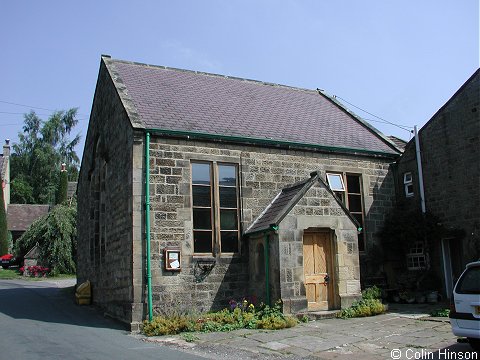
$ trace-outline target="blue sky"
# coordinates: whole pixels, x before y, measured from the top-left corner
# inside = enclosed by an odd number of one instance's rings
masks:
[[[297,0],[151,1],[81,1],[47,0],[39,1],[5,0],[0,3],[0,141],[9,138],[16,141],[23,122],[23,114],[32,109],[46,119],[52,110],[78,107],[80,123],[76,129],[82,136],[82,145],[77,149],[81,156],[96,82],[101,54],[108,54],[115,58],[242,77],[311,89],[319,88],[390,122],[408,127],[421,126],[442,106],[479,66],[479,0],[379,0],[307,1]],[[345,105],[386,134],[410,140],[410,132],[382,123],[378,119],[350,105]]]

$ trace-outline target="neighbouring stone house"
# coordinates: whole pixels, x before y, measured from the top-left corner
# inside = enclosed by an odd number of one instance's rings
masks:
[[[38,204],[11,204],[8,206],[7,217],[7,229],[11,232],[13,244],[17,241],[30,226],[35,221],[48,213],[50,209],[50,205]]]
[[[136,330],[148,313],[189,309],[208,310],[228,306],[228,300],[253,295],[264,301],[282,300],[287,312],[346,307],[360,295],[361,277],[380,270],[363,266],[370,250],[376,246],[376,233],[383,224],[384,214],[394,205],[395,183],[390,169],[401,153],[394,143],[321,91],[302,89],[257,81],[117,60],[102,56],[78,183],[78,283],[91,280],[93,302]]]
[[[10,202],[10,140],[6,138],[3,148],[3,154],[0,154],[0,179],[4,197],[4,204],[6,211]]]
[[[423,271],[430,267],[443,283],[443,293],[449,298],[454,280],[458,278],[467,263],[480,258],[480,89],[480,70],[477,70],[460,88],[433,116],[418,132],[418,136],[420,148],[426,211],[439,218],[439,225],[444,229],[443,234],[427,250],[422,242],[415,244],[407,255],[406,263],[409,269]],[[420,184],[415,143],[413,138],[407,145],[404,153],[398,161],[398,203],[406,209],[421,209],[421,202],[419,188]]]
[[[40,217],[48,213],[50,206],[48,205],[24,204],[10,204],[10,140],[7,139],[3,147],[3,154],[0,154],[0,172],[3,192],[4,192],[5,207],[7,212],[7,229],[11,232],[13,243],[27,230],[32,223]]]

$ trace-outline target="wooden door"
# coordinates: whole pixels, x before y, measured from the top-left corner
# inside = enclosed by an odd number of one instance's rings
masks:
[[[308,305],[308,310],[327,310],[332,307],[334,298],[333,289],[333,268],[332,263],[330,234],[326,232],[317,232],[315,233],[305,233],[303,239],[304,271],[306,294]],[[329,278],[326,282],[326,277]]]

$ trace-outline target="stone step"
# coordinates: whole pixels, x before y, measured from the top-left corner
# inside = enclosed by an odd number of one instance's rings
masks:
[[[325,311],[311,311],[299,313],[297,314],[297,318],[301,319],[305,316],[306,316],[311,320],[318,320],[335,318],[337,313],[338,313],[342,310],[329,310]]]

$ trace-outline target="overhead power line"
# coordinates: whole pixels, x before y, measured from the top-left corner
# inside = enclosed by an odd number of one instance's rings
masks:
[[[39,109],[53,112],[58,110],[34,106],[23,104],[12,102],[1,100],[0,99],[0,103],[1,103],[18,106],[34,109]],[[82,114],[80,115],[89,116],[86,114]]]
[[[30,108],[45,110],[50,111],[54,111],[56,110],[45,108],[39,107],[28,105],[11,102],[5,101],[0,100],[0,103],[3,103],[18,106]]]
[[[334,96],[334,97],[350,105],[351,106],[356,108],[380,120],[367,119],[369,120],[367,121],[374,121],[376,122],[388,124],[399,128],[409,132],[413,129],[413,127],[397,124],[384,119],[360,107],[355,105],[339,96],[335,95]]]

